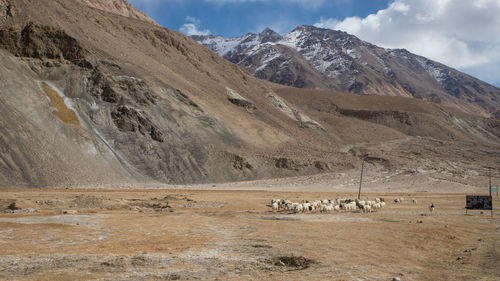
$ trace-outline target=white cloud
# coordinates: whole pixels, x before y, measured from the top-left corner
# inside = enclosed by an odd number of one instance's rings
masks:
[[[187,16],[186,19],[187,23],[183,24],[180,28],[179,30],[183,33],[189,36],[196,35],[209,35],[211,34],[210,30],[206,29],[207,30],[200,30],[200,20],[197,19],[193,17]]]
[[[366,41],[388,48],[404,48],[418,54],[440,62],[476,76],[488,82],[500,85],[500,42],[500,0],[395,0],[385,9],[364,18],[350,17],[340,21],[334,18],[322,19],[315,26],[340,30],[353,34]]]

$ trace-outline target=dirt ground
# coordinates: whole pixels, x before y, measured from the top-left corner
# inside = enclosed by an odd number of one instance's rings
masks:
[[[0,280],[7,280],[391,280],[396,277],[402,280],[500,280],[500,211],[496,208],[492,218],[489,211],[464,213],[465,193],[396,192],[364,193],[363,198],[383,197],[389,202],[385,208],[372,213],[289,214],[283,211],[273,212],[268,205],[272,197],[295,201],[357,196],[354,190],[333,192],[319,192],[294,189],[290,192],[281,191],[281,187],[274,190],[218,190],[213,185],[211,190],[164,189],[156,190],[119,189],[111,190],[90,189],[74,190],[35,189],[1,190],[0,195]],[[401,204],[394,204],[392,199],[403,196],[406,200]],[[433,202],[437,212],[430,215],[428,207]],[[500,200],[495,197],[493,205],[498,206]],[[415,197],[417,204],[410,202]]]

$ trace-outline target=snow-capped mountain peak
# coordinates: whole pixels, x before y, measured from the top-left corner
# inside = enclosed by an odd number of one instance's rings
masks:
[[[357,93],[383,95],[414,97],[461,108],[469,113],[500,117],[500,101],[497,97],[500,93],[500,89],[441,64],[411,53],[403,49],[390,50],[378,47],[345,32],[308,26],[300,26],[282,36],[268,28],[258,34],[250,33],[240,37],[227,39],[220,36],[193,36],[195,40],[216,52],[221,56],[245,68],[256,76],[274,82],[299,87],[334,89]]]

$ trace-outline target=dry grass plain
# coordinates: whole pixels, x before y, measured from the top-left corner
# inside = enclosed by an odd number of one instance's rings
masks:
[[[77,190],[18,189],[0,191],[0,207],[4,209],[0,216],[0,279],[5,280],[391,280],[395,277],[405,280],[500,280],[500,211],[481,213],[477,211],[464,215],[465,193],[366,193],[365,198],[384,197],[389,203],[386,208],[373,213],[289,214],[285,212],[272,212],[268,205],[271,198],[288,198],[294,201],[355,196],[354,192],[293,192],[253,190],[189,190],[183,189],[161,190]],[[436,206],[437,214],[429,215],[428,206],[432,201]],[[393,204],[392,199],[401,196],[407,198],[403,204]],[[418,204],[412,204],[410,198],[417,198]],[[498,206],[500,200],[495,197],[494,206]]]

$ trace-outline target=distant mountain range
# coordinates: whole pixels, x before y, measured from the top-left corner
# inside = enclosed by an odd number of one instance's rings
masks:
[[[385,49],[361,40],[354,36],[344,32],[310,26],[300,26],[283,36],[268,28],[259,34],[249,33],[241,37],[233,38],[224,38],[220,36],[191,36],[196,40],[228,60],[245,68],[256,77],[277,83],[302,88],[314,88],[338,90],[364,94],[413,97],[430,101],[447,106],[454,106],[468,113],[488,117],[500,118],[500,89],[480,80],[439,63],[411,53],[403,49]]]
[[[500,120],[467,114],[455,109],[423,100],[428,99],[460,107],[469,112],[486,115],[498,108],[498,89],[439,64],[400,50],[390,51],[368,44],[344,33],[302,26],[284,37],[270,30],[236,39],[214,37],[198,38],[229,59],[247,68],[250,73],[181,33],[164,28],[123,0],[0,0],[0,187],[157,187],[164,183],[173,184],[212,183],[300,176],[323,173],[339,176],[357,171],[365,160],[371,172],[386,175],[421,175],[432,179],[447,175],[454,180],[472,181],[472,172],[485,166],[500,167]],[[335,89],[326,91],[285,86],[254,77],[251,73],[268,80],[301,87]],[[344,94],[346,90],[359,93],[374,93],[379,95]],[[421,97],[422,99],[399,97],[395,95]]]

